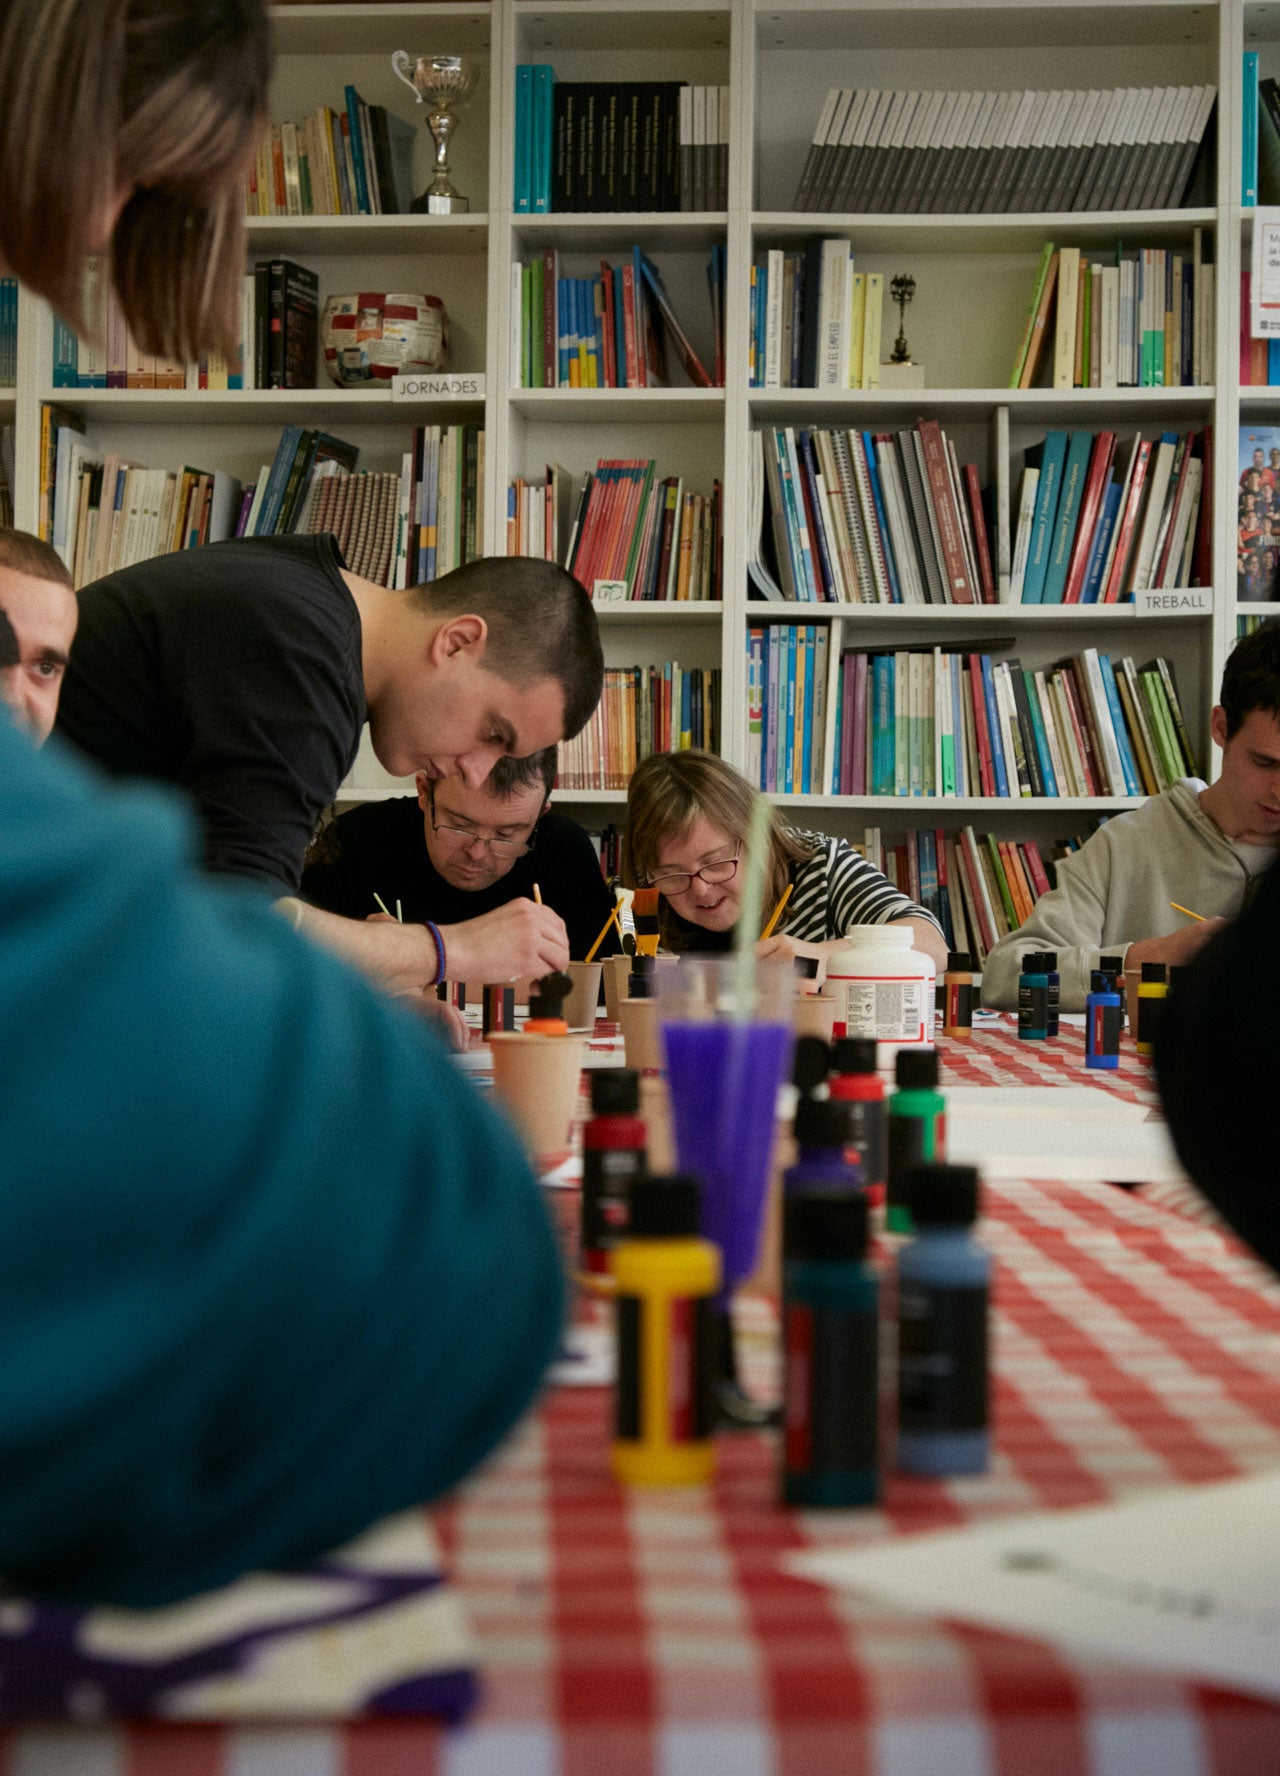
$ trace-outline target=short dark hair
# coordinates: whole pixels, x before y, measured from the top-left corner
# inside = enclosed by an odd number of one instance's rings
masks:
[[[554,786],[558,765],[557,747],[551,746],[524,758],[500,757],[495,763],[486,782],[486,787],[499,797],[507,798],[519,790],[537,785],[541,787],[545,798],[549,797]]]
[[[596,615],[585,590],[573,576],[553,562],[517,557],[485,557],[463,565],[433,582],[413,588],[409,596],[416,606],[434,618],[470,614],[481,616],[489,628],[484,664],[499,676],[522,687],[546,677],[560,682],[565,700],[563,738],[571,739],[587,724],[599,701],[603,686],[604,662]]]
[[[19,665],[21,661],[21,654],[17,636],[7,615],[0,608],[0,670],[8,669]]]
[[[1255,709],[1261,709],[1280,719],[1280,617],[1267,618],[1255,631],[1241,639],[1229,656],[1223,674],[1219,701],[1225,712],[1227,739],[1237,733],[1247,716]]]
[[[6,568],[33,578],[61,583],[69,589],[73,588],[73,577],[61,558],[51,546],[30,533],[10,528],[0,528],[0,569]]]

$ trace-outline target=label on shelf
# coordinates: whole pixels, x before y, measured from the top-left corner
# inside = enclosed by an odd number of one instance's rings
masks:
[[[1174,615],[1211,614],[1213,610],[1213,592],[1211,588],[1150,589],[1135,591],[1135,607],[1137,615],[1156,617]]]
[[[400,373],[391,378],[392,399],[417,401],[437,399],[484,400],[486,393],[486,377],[484,373]]]
[[[628,589],[626,580],[616,580],[596,579],[593,583],[592,598],[595,603],[619,603],[628,601]]]

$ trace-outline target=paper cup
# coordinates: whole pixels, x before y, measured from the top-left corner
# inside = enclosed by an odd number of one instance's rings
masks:
[[[495,1092],[507,1109],[539,1171],[547,1171],[564,1162],[572,1150],[573,1128],[577,1107],[584,1046],[582,1037],[504,1032],[494,1032],[490,1038],[493,1061]]]
[[[675,1157],[669,1098],[665,1078],[657,1074],[642,1076],[639,1082],[640,1102],[640,1114],[646,1126],[646,1162],[650,1176],[666,1176],[675,1171]]]
[[[607,958],[603,964],[603,975],[606,1005],[606,1015],[610,1021],[619,1022],[619,1005],[627,995],[627,984],[631,966],[631,958],[624,954]]]
[[[832,1042],[837,1003],[834,996],[821,992],[816,994],[796,993],[794,1012],[794,1029],[796,1037],[815,1036],[828,1043]]]
[[[658,1003],[654,998],[642,999],[623,998],[619,1006],[619,1020],[621,1024],[627,1066],[642,1073],[663,1070],[664,1060],[658,1029]]]
[[[566,969],[573,982],[573,988],[564,1001],[562,1014],[571,1028],[585,1028],[589,1031],[594,1029],[598,1009],[600,985],[604,968],[604,962],[587,963],[571,961]]]

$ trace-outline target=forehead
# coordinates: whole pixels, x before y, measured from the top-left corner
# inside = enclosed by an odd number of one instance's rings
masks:
[[[1236,737],[1251,750],[1265,754],[1280,761],[1280,720],[1269,711],[1257,708],[1250,711],[1244,719]]]
[[[0,606],[8,616],[24,652],[34,647],[48,647],[65,652],[70,648],[78,618],[78,606],[74,593],[61,583],[35,577],[0,565]]]
[[[508,750],[514,757],[524,757],[559,742],[564,736],[564,691],[557,678],[544,678],[523,686],[518,686],[489,671],[483,671],[476,716],[486,721],[495,719],[512,730],[513,738]]]
[[[707,820],[705,816],[698,815],[687,827],[660,840],[657,849],[658,862],[665,865],[699,865],[711,854],[732,847],[735,841],[731,835]]]
[[[524,823],[535,817],[544,799],[541,783],[519,786],[508,796],[498,795],[491,790],[487,783],[478,787],[469,786],[456,773],[436,783],[434,792],[437,809],[478,824],[498,826]]]

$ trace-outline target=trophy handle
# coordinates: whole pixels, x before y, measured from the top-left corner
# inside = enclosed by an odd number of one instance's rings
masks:
[[[415,65],[412,57],[404,50],[396,50],[390,57],[391,65],[397,76],[413,91],[416,103],[420,104],[424,101],[411,76],[411,72]]]

